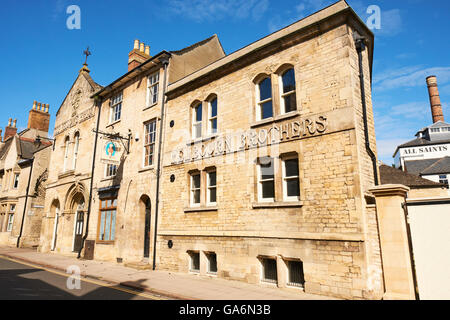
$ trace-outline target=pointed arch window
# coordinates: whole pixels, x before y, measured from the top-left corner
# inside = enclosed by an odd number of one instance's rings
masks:
[[[77,161],[78,157],[79,145],[80,135],[78,131],[75,135],[74,140],[74,144],[73,159],[73,163],[72,165],[74,171],[76,168]]]
[[[69,137],[66,137],[64,147],[65,151],[64,152],[64,159],[63,172],[66,172],[67,170],[68,163],[69,157],[69,149],[70,141]]]

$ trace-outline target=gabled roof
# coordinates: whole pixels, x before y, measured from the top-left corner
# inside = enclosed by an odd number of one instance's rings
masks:
[[[429,159],[409,161],[405,161],[405,170],[409,173],[417,175],[432,175],[439,174],[450,173],[450,157],[444,157],[437,159]]]
[[[381,184],[401,184],[410,187],[411,189],[424,188],[435,188],[444,187],[444,184],[434,182],[427,179],[422,178],[416,175],[407,173],[395,168],[383,164],[379,166],[380,172]]]
[[[76,79],[67,93],[56,114],[57,115],[58,115],[61,108],[64,104],[73,88],[77,82],[80,77],[81,77],[85,78],[94,91],[95,92],[104,88],[93,80],[89,73],[90,71],[86,64],[80,70],[78,75]]]
[[[3,159],[4,157],[8,152],[11,146],[13,139],[14,141],[13,136],[5,141],[3,145],[0,149],[0,159]]]
[[[214,34],[214,35],[208,38],[198,42],[194,44],[180,50],[174,51],[170,51],[170,53],[177,55],[181,55],[187,52],[194,50],[194,49],[203,45],[209,42],[215,38],[219,41],[220,46],[224,54],[226,54],[225,53],[219,39],[218,38],[216,34]]]
[[[439,159],[432,164],[421,172],[421,175],[430,175],[439,174],[450,173],[450,157],[445,157],[440,159]]]

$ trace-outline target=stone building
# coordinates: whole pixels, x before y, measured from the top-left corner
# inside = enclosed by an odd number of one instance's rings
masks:
[[[372,61],[374,36],[344,0],[339,2],[247,46],[177,81],[170,81],[167,92],[168,102],[164,135],[161,210],[158,224],[156,256],[158,269],[231,279],[272,286],[286,287],[307,292],[347,298],[380,298],[384,292],[375,205],[368,190],[379,182],[371,94]]]
[[[151,241],[154,224],[155,178],[156,172],[157,138],[159,138],[161,106],[165,90],[163,82],[168,83],[168,79],[177,80],[225,55],[216,35],[179,51],[163,52],[151,57],[149,46],[136,40],[128,59],[128,72],[104,88],[93,81],[88,66],[84,65],[56,115],[54,137],[54,149],[48,175],[47,193],[45,201],[45,212],[39,249],[42,253],[51,251],[67,255],[79,255],[85,244],[90,247],[83,252],[98,260],[123,261],[127,263],[138,263],[149,258],[151,251]],[[168,61],[167,75],[164,71],[164,61]]]
[[[398,146],[394,154],[395,166],[406,172],[437,182],[449,185],[450,175],[450,123],[446,123],[445,121],[439,94],[436,76],[431,76],[426,79],[430,101],[433,124],[419,130],[416,135],[416,138],[403,144]]]
[[[102,87],[92,80],[88,66],[84,64],[72,86],[56,114],[54,133],[54,149],[51,155],[51,163],[49,167],[45,203],[45,215],[43,219],[39,249],[42,252],[54,251],[58,253],[69,255],[75,255],[81,247],[84,226],[86,222],[85,214],[89,198],[90,183],[92,167],[92,148],[95,136],[93,132],[95,128],[97,111],[90,96]]]
[[[37,247],[39,243],[45,193],[45,186],[51,149],[51,143],[46,139],[48,134],[50,116],[49,112],[49,105],[35,102],[29,113],[28,125],[26,129],[18,133],[16,120],[9,119],[9,123],[5,130],[5,134],[3,138],[0,131],[0,245],[28,247]]]

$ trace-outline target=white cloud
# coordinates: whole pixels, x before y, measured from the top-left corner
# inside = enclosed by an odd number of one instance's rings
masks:
[[[432,75],[436,75],[440,84],[445,84],[450,81],[450,67],[443,67],[421,68],[418,66],[412,66],[399,69],[387,70],[381,72],[374,76],[374,83],[375,87],[374,91],[377,90],[381,91],[399,88],[403,88],[424,86],[426,77]]]
[[[230,18],[245,19],[250,17],[255,21],[259,21],[269,7],[269,0],[223,0],[219,1],[211,0],[168,0],[168,7],[170,12],[178,15],[186,17],[197,22],[210,21],[215,21]]]
[[[401,139],[379,139],[381,140],[377,140],[377,148],[378,158],[387,164],[389,164],[393,162],[393,155],[397,147],[398,146],[406,142],[405,140]]]

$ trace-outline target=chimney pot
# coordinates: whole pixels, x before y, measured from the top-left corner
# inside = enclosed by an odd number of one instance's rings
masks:
[[[134,49],[139,50],[140,41],[139,40],[135,40],[134,43]]]
[[[35,100],[34,99],[33,106],[34,111],[36,108],[37,101]]]
[[[441,103],[438,89],[437,80],[436,76],[430,76],[426,78],[426,80],[428,89],[431,108],[432,113],[433,123],[440,121],[444,122],[444,117]]]
[[[149,56],[150,56],[150,46],[147,45],[145,48],[145,54]]]
[[[14,119],[13,126],[15,129],[16,127],[17,119]]]
[[[9,118],[8,125],[8,127],[11,127],[12,119],[13,118]]]
[[[145,51],[144,47],[145,49],[145,45],[142,41],[140,44],[140,51],[143,52]]]

